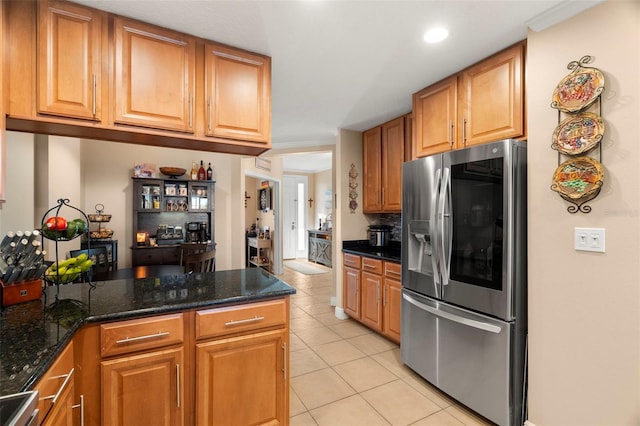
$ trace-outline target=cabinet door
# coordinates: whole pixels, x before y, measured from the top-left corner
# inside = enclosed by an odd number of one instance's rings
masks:
[[[383,333],[390,338],[400,344],[401,318],[401,281],[386,277],[384,279],[383,306],[384,310],[383,317]]]
[[[4,54],[0,59],[0,81],[4,82],[0,86],[0,97],[3,101],[0,104],[0,205],[6,201],[5,187],[6,181],[6,160],[5,156],[6,152],[5,148],[6,144],[6,103],[4,85],[6,84],[5,80],[6,74],[4,70],[5,64]],[[4,41],[4,35],[5,27],[4,20],[6,15],[5,8],[5,2],[0,2],[0,46],[5,46]],[[6,48],[5,55],[7,50]]]
[[[368,326],[376,330],[382,330],[382,306],[381,302],[382,284],[382,276],[365,272],[361,272],[362,282],[362,298],[361,302],[362,306],[362,322]]]
[[[182,389],[187,388],[183,384],[183,348],[171,349],[118,358],[101,362],[102,388],[102,426],[117,425],[180,425],[184,424]]]
[[[207,42],[205,49],[207,120],[206,134],[210,136],[257,142],[270,143],[271,122],[270,103],[271,67],[270,58]]]
[[[38,11],[37,78],[37,108],[39,113],[94,120],[101,120],[101,90],[102,84],[101,61],[101,42],[104,14],[97,10],[88,8],[65,2],[53,1],[40,1]]]
[[[462,73],[462,103],[462,143],[464,147],[509,138],[522,136],[524,132],[524,116],[523,51],[524,47],[521,43],[483,61],[476,65],[469,68]]]
[[[414,129],[415,135],[414,158],[422,157],[454,149],[456,138],[458,76],[453,76],[413,94]]]
[[[367,213],[378,212],[382,210],[381,190],[382,156],[381,147],[382,131],[380,126],[378,126],[363,133],[363,205],[363,212]]]
[[[343,268],[344,304],[344,311],[351,317],[358,320],[360,319],[360,270],[344,266]]]
[[[200,426],[211,425],[255,425],[260,424],[279,425],[287,423],[289,414],[287,394],[289,389],[286,354],[288,349],[286,345],[288,333],[283,329],[201,343],[196,345],[196,424]]]
[[[114,19],[115,43],[115,110],[114,115],[116,123],[193,133],[193,117],[195,78],[195,39],[179,33],[119,17]]]
[[[402,208],[402,165],[404,161],[405,125],[405,117],[400,117],[382,125],[382,148],[381,152],[382,166],[381,187],[382,209],[385,212],[400,212]]]

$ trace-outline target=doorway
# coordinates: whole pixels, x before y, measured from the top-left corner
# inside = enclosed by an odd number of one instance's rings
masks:
[[[306,201],[308,197],[308,176],[285,175],[283,177],[283,259],[293,259],[307,256],[307,244],[306,231],[308,227],[307,220],[308,213]]]

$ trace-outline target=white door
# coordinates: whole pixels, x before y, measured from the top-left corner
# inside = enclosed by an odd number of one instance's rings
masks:
[[[308,184],[306,176],[300,176],[284,175],[283,181],[283,259],[289,259],[307,256],[306,248],[307,236],[306,237],[307,221],[307,186]]]

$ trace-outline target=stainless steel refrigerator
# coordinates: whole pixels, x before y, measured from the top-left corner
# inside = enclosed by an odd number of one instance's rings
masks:
[[[526,142],[506,140],[436,155],[405,163],[403,167],[402,252],[402,321],[401,350],[403,362],[427,380],[463,404],[499,425],[521,425],[524,420],[523,398],[526,373],[526,246]]]

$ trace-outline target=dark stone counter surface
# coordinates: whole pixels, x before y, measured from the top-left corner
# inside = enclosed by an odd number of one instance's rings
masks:
[[[368,240],[352,240],[350,241],[343,241],[342,252],[373,258],[376,258],[394,262],[401,263],[401,242],[391,241],[387,247],[371,247]]]
[[[52,363],[77,330],[85,323],[120,320],[234,303],[250,302],[293,294],[296,290],[259,267],[239,270],[224,271],[187,275],[167,275],[154,278],[135,278],[96,282],[94,288],[85,283],[46,287],[42,299],[6,307],[0,313],[0,395],[4,395],[29,390]]]

